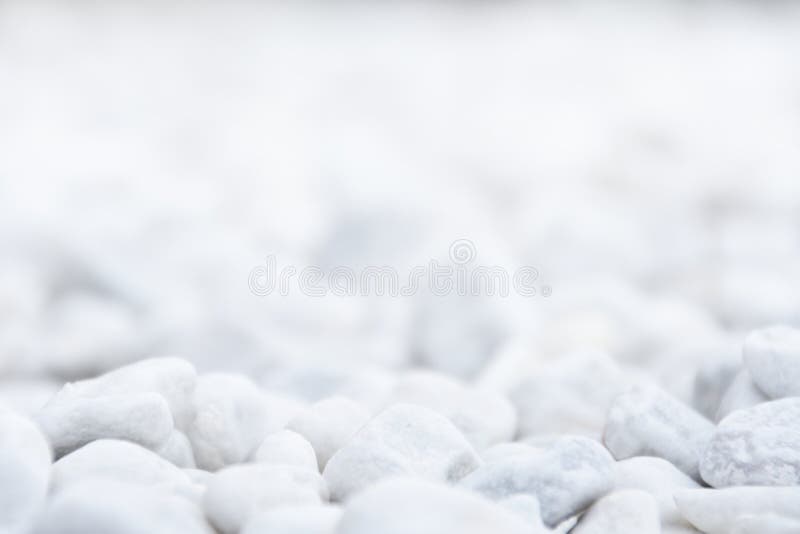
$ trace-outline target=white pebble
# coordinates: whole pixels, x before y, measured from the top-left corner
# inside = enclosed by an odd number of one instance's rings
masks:
[[[282,430],[266,436],[254,454],[253,461],[259,463],[293,466],[318,471],[317,460],[314,449],[307,439],[293,430]]]
[[[338,523],[342,515],[342,510],[338,507],[330,505],[315,506],[288,506],[274,508],[257,513],[242,529],[241,534],[334,534]]]
[[[578,534],[660,534],[661,531],[657,504],[651,495],[643,491],[633,489],[617,491],[606,496],[597,501],[580,520],[571,533]]]
[[[479,451],[493,444],[513,439],[517,426],[516,410],[511,402],[502,395],[491,391],[470,387],[456,379],[436,372],[419,370],[407,372],[398,379],[390,396],[390,402],[416,404],[429,408],[449,418],[461,431],[473,445]]]
[[[317,402],[303,410],[288,422],[287,428],[294,431],[304,437],[311,445],[316,455],[316,463],[321,472],[329,460],[337,451],[349,441],[352,437],[370,418],[370,413],[358,403],[344,397],[332,397]]]
[[[421,406],[398,404],[386,409],[371,420],[358,431],[349,442],[330,459],[322,475],[329,485],[332,500],[339,501],[387,476],[405,475],[416,476],[437,481],[456,481],[475,469],[481,463],[478,455],[460,431],[446,417]]]
[[[751,332],[745,340],[743,354],[745,363],[757,387],[771,398],[780,398],[790,396],[800,396],[800,330],[786,326],[775,326]]]
[[[654,497],[658,506],[660,518],[663,524],[681,526],[686,525],[674,502],[673,496],[674,492],[683,489],[690,489],[700,487],[696,482],[669,462],[660,458],[641,456],[616,462],[614,469],[615,490],[634,489],[645,491]]]
[[[244,464],[225,468],[216,473],[208,482],[207,489],[203,499],[203,507],[210,522],[220,531],[226,534],[237,533],[251,518],[257,511],[276,506],[297,505],[315,505],[327,500],[328,494],[325,484],[318,472],[295,467],[260,464]]]
[[[748,409],[735,411],[719,423],[702,457],[700,471],[704,480],[713,487],[741,485],[800,485],[800,398],[794,397],[763,403]]]
[[[749,516],[773,515],[787,520],[800,521],[800,487],[772,487],[742,486],[719,489],[701,489],[683,490],[675,493],[675,502],[682,515],[692,524],[702,531],[711,534],[730,534],[741,518]],[[768,533],[768,529],[759,532]]]
[[[512,391],[511,397],[518,414],[518,435],[523,437],[550,434],[578,434],[599,439],[602,434],[606,413],[613,399],[630,385],[617,364],[603,353],[586,352],[574,354],[552,363],[524,381]]]
[[[69,453],[90,442],[100,439],[118,439],[134,442],[152,450],[160,449],[168,441],[173,431],[173,419],[166,401],[162,396],[155,393],[139,393],[88,397],[66,398],[59,395],[46,405],[37,416],[37,421],[52,445],[57,458]]]
[[[153,486],[180,493],[191,493],[191,483],[188,477],[182,470],[153,452],[133,443],[125,441],[104,439],[94,441],[58,460],[52,467],[52,491],[58,491],[84,479],[101,477],[131,484],[139,484],[147,486]]]
[[[425,481],[399,478],[378,483],[352,499],[347,505],[337,530],[337,534],[439,534],[445,533],[472,534],[544,534],[546,530],[538,530],[514,513],[466,491]]]
[[[609,411],[603,438],[604,442],[615,458],[619,460],[642,455],[657,456],[669,461],[692,478],[699,479],[698,460],[714,429],[713,424],[694,410],[663,391],[653,387],[635,387],[615,398]]]
[[[3,410],[0,414],[0,530],[9,529],[10,531],[25,526],[44,501],[48,488],[52,455],[50,448],[45,438],[34,423],[28,419],[12,412]]]
[[[199,468],[213,471],[223,467],[245,461],[251,456],[267,434],[279,430],[286,422],[285,406],[271,403],[269,398],[250,380],[243,376],[223,373],[212,373],[201,376],[198,380],[195,395],[196,416],[187,433],[193,449],[196,463]]]
[[[108,479],[86,479],[55,495],[46,507],[31,534],[87,534],[91,533],[114,534],[214,534],[213,530],[206,522],[199,508],[184,498],[160,491],[154,488],[128,484]]]
[[[731,534],[797,534],[800,530],[800,519],[791,519],[770,514],[755,514],[737,517],[735,524],[731,530]]]
[[[484,465],[463,479],[461,485],[495,500],[503,499],[518,493],[525,493],[535,496],[540,503],[542,518],[545,524],[552,527],[584,509],[600,496],[612,489],[613,460],[608,452],[596,441],[580,436],[563,437],[543,452],[534,450],[530,455],[519,454]]]

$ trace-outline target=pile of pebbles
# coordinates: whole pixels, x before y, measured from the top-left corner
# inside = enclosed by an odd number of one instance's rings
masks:
[[[598,353],[583,353],[524,380],[509,394],[428,370],[403,370],[365,389],[363,376],[340,382],[329,397],[310,403],[289,390],[271,391],[242,374],[198,373],[191,363],[175,357],[144,359],[94,378],[68,383],[31,416],[6,408],[0,414],[0,531],[37,534],[134,533],[308,534],[561,533],[587,534],[800,533],[800,330],[778,326],[751,332],[744,341],[742,363],[735,369],[723,366],[698,372],[694,407]],[[542,402],[539,392],[561,391],[564,397]]]

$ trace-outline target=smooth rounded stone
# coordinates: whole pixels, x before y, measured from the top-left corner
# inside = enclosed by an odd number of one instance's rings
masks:
[[[681,514],[693,525],[702,531],[711,534],[727,534],[734,531],[741,518],[751,516],[774,516],[790,521],[800,521],[800,487],[739,486],[719,489],[709,489],[705,488],[677,491],[674,496],[676,504]],[[759,530],[765,534],[769,530]]]
[[[142,360],[119,368],[94,378],[66,384],[47,405],[57,406],[63,402],[79,399],[115,396],[131,396],[143,393],[156,393],[165,399],[174,420],[175,427],[185,431],[194,418],[194,406],[193,397],[197,379],[197,375],[194,366],[186,360],[174,357],[161,357]]]
[[[523,493],[535,496],[540,503],[542,518],[545,524],[551,527],[576,514],[613,488],[613,459],[606,449],[596,441],[580,436],[565,436],[544,451],[535,451],[529,455],[517,455],[486,464],[464,478],[459,484],[494,500],[500,500],[516,494]]]
[[[183,472],[188,476],[190,481],[194,484],[202,486],[206,486],[212,477],[213,477],[214,473],[200,469],[194,468],[182,468]]]
[[[800,396],[800,330],[786,326],[774,326],[751,332],[745,339],[743,351],[744,362],[756,386],[768,396],[774,399],[792,396]]]
[[[427,534],[457,533],[463,534],[545,534],[546,530],[538,530],[515,513],[473,494],[460,489],[421,480],[400,477],[383,481],[368,488],[348,502],[336,532],[342,534]]]
[[[152,450],[160,449],[170,438],[174,429],[172,416],[165,398],[155,393],[109,395],[100,397],[82,397],[69,399],[57,397],[47,404],[35,418],[53,447],[57,459],[95,440],[102,439],[117,439],[131,441]]]
[[[715,417],[715,421],[719,422],[732,412],[741,409],[745,409],[770,400],[755,384],[747,370],[743,369],[737,374],[720,401]]]
[[[388,476],[409,475],[437,481],[455,482],[477,468],[481,461],[469,442],[450,420],[432,410],[416,405],[398,404],[388,408],[366,423],[327,463],[323,475],[328,484],[332,501],[343,501],[356,492]]]
[[[303,410],[288,422],[287,427],[306,439],[311,445],[316,455],[316,464],[321,472],[330,458],[351,439],[354,434],[370,419],[370,414],[362,405],[344,397],[332,397],[317,402]]]
[[[771,514],[761,514],[757,515],[738,516],[730,534],[797,534],[800,530],[800,520],[789,519]]]
[[[647,492],[655,498],[662,524],[684,526],[685,522],[674,503],[673,492],[683,489],[699,488],[699,484],[667,461],[660,458],[641,456],[615,462],[614,471],[614,490],[637,489]]]
[[[286,422],[288,406],[266,395],[249,379],[240,375],[220,373],[203,374],[198,380],[195,395],[196,416],[189,428],[187,435],[192,445],[197,466],[204,469],[213,471],[229,465],[246,461],[260,444],[266,435],[282,428]]]
[[[747,409],[735,411],[719,423],[701,459],[700,470],[704,481],[713,487],[744,485],[756,485],[775,486],[800,484],[800,398],[794,397],[763,403]]]
[[[647,492],[632,489],[616,491],[599,499],[581,518],[571,533],[578,534],[660,534],[661,530],[658,509],[655,499]]]
[[[48,503],[30,534],[83,534],[92,533],[115,534],[215,534],[198,507],[184,498],[160,491],[156,488],[133,485],[107,479],[86,479],[68,487],[54,496]]]
[[[60,459],[52,465],[51,476],[51,488],[56,492],[87,478],[105,478],[127,483],[154,486],[179,493],[192,494],[191,483],[188,477],[181,469],[149,450],[133,443],[120,440],[104,440],[94,441]]]
[[[418,370],[407,372],[398,378],[390,396],[390,403],[402,403],[417,404],[433,410],[450,419],[473,445],[479,451],[495,443],[510,440],[514,437],[517,425],[516,410],[509,400],[502,395],[494,392],[470,387],[456,379],[436,372]]]
[[[257,463],[288,465],[318,471],[317,459],[314,449],[307,439],[293,430],[282,430],[266,436],[254,454],[253,461]]]
[[[169,461],[178,467],[183,468],[192,468],[196,467],[194,456],[192,449],[191,444],[185,434],[178,430],[174,430],[168,439],[156,452],[163,458]]]
[[[698,460],[714,429],[714,425],[708,420],[692,409],[658,388],[637,386],[615,398],[609,411],[603,438],[605,445],[618,461],[635,456],[655,456],[665,459],[693,478],[699,480]]]
[[[317,471],[297,467],[262,464],[244,464],[227,467],[217,472],[208,482],[203,501],[203,507],[210,522],[220,531],[226,534],[237,533],[243,526],[257,511],[273,507],[291,505],[318,505],[327,499],[328,495],[327,487]]]
[[[274,508],[258,513],[251,518],[241,531],[241,534],[334,534],[338,523],[342,515],[342,509],[336,506],[328,505],[320,506],[290,506]]]
[[[52,454],[48,443],[36,425],[31,420],[2,408],[0,412],[0,531],[7,529],[11,530],[24,527],[43,502],[48,490]]]
[[[521,437],[548,434],[577,434],[599,439],[602,434],[607,411],[613,399],[630,386],[629,380],[616,363],[605,354],[592,352],[576,353],[547,365],[536,374],[526,379],[512,391],[510,398],[516,409],[518,418],[517,435]]]

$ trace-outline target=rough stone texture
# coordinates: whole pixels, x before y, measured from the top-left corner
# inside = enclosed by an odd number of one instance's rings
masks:
[[[739,485],[796,485],[800,483],[800,398],[788,398],[760,404],[748,409],[736,411],[719,423],[700,461],[700,471],[704,480],[713,487],[721,487]]]
[[[436,481],[455,482],[478,467],[481,461],[468,441],[448,419],[435,412],[421,406],[398,404],[388,408],[367,423],[329,461],[323,473],[329,487],[332,501],[342,501],[352,494],[385,477],[401,475],[416,476]]]
[[[692,409],[666,393],[654,387],[641,387],[637,386],[617,397],[609,410],[603,439],[605,444],[617,460],[643,455],[660,457],[669,461],[692,478],[699,479],[698,460],[714,429],[711,422]]]
[[[521,493],[534,495],[540,503],[542,519],[547,526],[553,526],[586,508],[596,499],[612,489],[613,460],[608,452],[597,442],[588,438],[574,436],[561,438],[543,452],[536,451],[529,455],[516,455],[488,463],[463,479],[460,484],[487,497],[497,500]]]

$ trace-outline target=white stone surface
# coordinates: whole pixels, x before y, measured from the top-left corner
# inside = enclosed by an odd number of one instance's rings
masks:
[[[770,400],[754,383],[747,369],[740,370],[725,392],[721,399],[715,415],[715,421],[719,422],[733,412],[740,409],[745,409]]]
[[[543,452],[535,451],[528,455],[519,454],[485,464],[463,479],[460,485],[495,500],[503,499],[521,492],[535,496],[540,503],[542,519],[546,525],[552,527],[583,510],[596,499],[612,489],[613,459],[603,446],[596,441],[583,437],[563,437]]]
[[[274,507],[293,505],[315,505],[327,500],[328,494],[327,487],[317,471],[287,466],[260,464],[244,464],[225,468],[217,472],[207,483],[207,489],[203,498],[203,507],[208,520],[223,534],[235,534],[259,511]]]
[[[800,485],[800,398],[786,398],[760,404],[748,409],[735,411],[720,422],[703,454],[700,464],[700,472],[704,481],[714,487],[742,485]]]
[[[546,530],[537,530],[515,513],[466,491],[425,481],[401,478],[380,482],[353,498],[346,506],[336,534],[374,534],[377,530],[384,534],[439,534],[446,532],[465,534],[544,534]]]
[[[32,420],[0,407],[0,531],[14,532],[27,526],[44,501],[48,489],[52,454],[48,443]]]
[[[259,446],[253,456],[253,461],[259,463],[293,466],[318,471],[317,459],[314,449],[309,441],[301,435],[291,430],[282,430],[266,436]]]
[[[323,473],[333,501],[343,501],[353,494],[386,477],[402,475],[415,476],[436,481],[455,482],[477,468],[481,461],[474,449],[459,430],[445,417],[422,406],[397,404],[388,408],[376,416],[365,425],[329,461]]]
[[[332,397],[320,401],[306,408],[292,418],[287,424],[287,428],[296,432],[309,441],[316,455],[316,462],[321,472],[329,460],[337,451],[349,441],[352,437],[371,417],[368,410],[356,402],[344,397]]]
[[[643,455],[658,456],[669,461],[692,478],[699,479],[698,460],[714,429],[713,424],[691,408],[657,388],[637,386],[615,398],[608,414],[603,441],[617,460]]]
[[[341,508],[330,505],[316,506],[289,506],[277,507],[256,513],[241,530],[241,534],[335,534],[337,525],[342,515]]]
[[[757,387],[771,398],[780,398],[790,396],[800,396],[800,330],[786,326],[773,326],[773,327],[757,330],[749,334],[745,340],[743,354],[745,363]]]
[[[746,525],[753,525],[755,520],[751,516],[774,516],[781,519],[777,523],[800,522],[800,487],[772,487],[742,486],[719,489],[704,489],[683,490],[675,493],[675,501],[680,512],[689,522],[702,531],[711,534],[729,534],[735,530],[740,522]],[[760,525],[764,534],[770,532],[767,527],[770,522],[766,521]]]
[[[616,491],[599,499],[581,518],[576,526],[571,532],[575,534],[660,534],[661,530],[658,509],[655,499],[647,492],[632,489]]]

